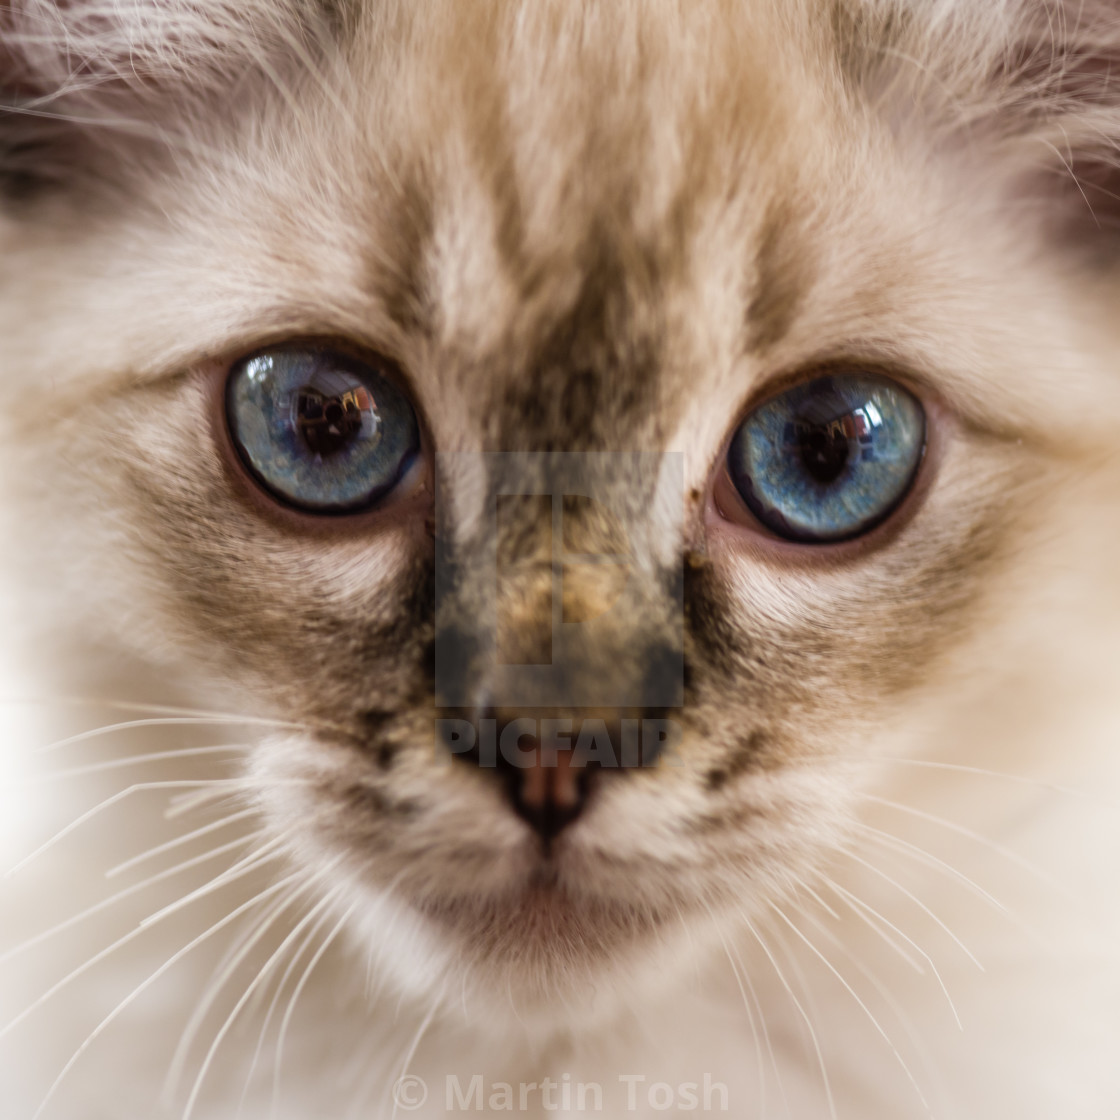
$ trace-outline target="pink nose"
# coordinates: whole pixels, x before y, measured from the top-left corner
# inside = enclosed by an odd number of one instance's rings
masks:
[[[571,748],[560,749],[541,747],[539,743],[532,741],[521,745],[527,748],[532,760],[521,772],[520,801],[529,812],[545,812],[551,807],[562,812],[578,811],[582,796],[580,789],[580,777],[585,768],[585,761]]]

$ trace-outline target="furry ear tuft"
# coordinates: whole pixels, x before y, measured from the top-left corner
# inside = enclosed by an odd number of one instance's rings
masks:
[[[1046,232],[1065,246],[1106,260],[1120,259],[1120,0],[841,0],[841,51],[847,75],[888,117],[909,128],[916,119],[947,148],[969,146],[991,161],[993,173],[1004,178],[1015,201],[1034,204]]]
[[[1100,263],[1120,262],[1120,0],[1024,0],[1021,17],[995,70],[995,117],[1012,157],[1022,166],[1022,187],[1026,194],[1039,202],[1049,233],[1065,245],[1089,254]]]
[[[245,87],[284,79],[294,64],[306,65],[320,53],[337,25],[339,13],[324,0],[107,0],[0,0],[0,194],[19,195],[70,182],[87,172],[98,179],[120,174],[142,151],[174,139],[176,128],[197,117],[206,106],[212,119],[227,119],[230,100]]]

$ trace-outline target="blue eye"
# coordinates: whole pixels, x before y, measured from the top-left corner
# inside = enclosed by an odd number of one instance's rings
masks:
[[[750,414],[735,434],[728,456],[729,476],[750,510],[767,528],[787,539],[817,543],[838,541],[857,536],[877,525],[897,506],[912,484],[925,447],[925,414],[918,400],[899,384],[876,374],[852,372],[820,377],[771,399]]]
[[[419,451],[417,416],[401,391],[376,367],[330,350],[275,348],[243,360],[233,367],[226,388],[226,410],[233,440],[245,465],[264,487],[286,503],[317,513],[345,513],[368,507],[393,489]]]

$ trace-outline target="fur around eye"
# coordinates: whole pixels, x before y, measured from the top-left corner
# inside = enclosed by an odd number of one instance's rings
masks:
[[[809,543],[827,543],[850,539],[870,530],[893,512],[912,485],[924,452],[926,420],[921,403],[901,385],[880,375],[856,372],[827,375],[785,391],[754,410],[737,429],[727,456],[728,473],[742,500],[764,526],[785,539]]]
[[[232,369],[226,387],[225,407],[231,436],[243,464],[265,489],[286,504],[314,513],[348,513],[370,507],[393,490],[419,451],[417,415],[399,388],[373,365],[325,349],[276,347],[239,361]]]

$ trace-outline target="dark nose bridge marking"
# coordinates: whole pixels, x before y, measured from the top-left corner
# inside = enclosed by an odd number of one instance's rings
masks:
[[[456,580],[442,579],[437,569],[437,635],[444,630],[459,632],[468,617],[480,668],[500,664],[507,672],[488,674],[501,693],[488,692],[488,703],[509,707],[641,705],[647,701],[634,673],[620,673],[617,680],[590,680],[576,661],[591,630],[578,631],[606,611],[589,610],[587,618],[564,617],[564,580],[596,590],[608,585],[612,568],[616,601],[633,579],[636,562],[626,539],[626,515],[612,508],[618,501],[619,487],[659,477],[665,455],[657,452],[511,453],[482,453],[487,496],[480,529],[462,562],[470,570]],[[452,650],[442,659],[437,636],[436,686],[448,706],[477,704],[477,682],[470,673],[448,671]],[[546,657],[543,641],[520,641],[516,629],[541,622],[547,600],[549,653]],[[456,478],[453,452],[437,472],[437,478]],[[465,584],[471,587],[470,611],[456,598]],[[504,621],[511,640],[500,641]],[[633,517],[634,502],[626,503]]]

